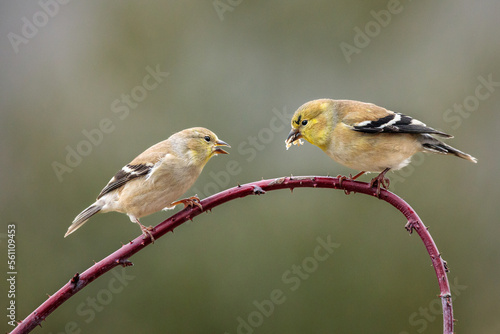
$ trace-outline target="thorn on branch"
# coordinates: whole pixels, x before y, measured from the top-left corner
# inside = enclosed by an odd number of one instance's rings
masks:
[[[446,273],[447,271],[447,273],[450,272],[449,268],[446,261],[444,260],[443,259],[443,265]]]
[[[440,297],[446,300],[447,307],[448,306],[452,307],[451,306],[452,298],[450,293],[448,293],[443,295]]]
[[[408,234],[412,234],[413,230],[415,230],[416,231],[418,227],[418,222],[411,220],[409,220],[405,226],[405,229],[410,233]]]
[[[259,195],[267,193],[259,186],[255,185],[253,185],[253,186],[253,192],[255,195]]]
[[[78,271],[72,278],[70,281],[70,282],[74,287],[74,289],[77,285],[79,281],[80,277]]]
[[[123,267],[133,266],[133,263],[127,259],[120,259],[115,261],[119,264]]]

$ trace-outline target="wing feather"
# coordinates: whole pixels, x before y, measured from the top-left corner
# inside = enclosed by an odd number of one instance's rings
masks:
[[[343,121],[346,125],[350,126],[353,130],[366,133],[426,133],[438,135],[444,137],[450,138],[454,137],[450,135],[427,126],[423,123],[409,116],[394,112],[372,104],[362,103],[364,104],[357,105],[354,110],[349,110]]]
[[[108,183],[101,192],[97,198],[98,199],[110,192],[117,189],[121,187],[129,181],[141,176],[147,175],[153,168],[155,164],[149,163],[144,164],[134,164],[136,165],[129,164],[125,166],[119,171],[115,175]]]

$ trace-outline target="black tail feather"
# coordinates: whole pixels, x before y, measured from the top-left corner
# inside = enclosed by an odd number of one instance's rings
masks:
[[[477,159],[470,155],[452,147],[446,144],[427,134],[423,134],[419,139],[424,149],[430,151],[437,153],[444,154],[451,154],[464,159],[468,160],[472,162],[477,163]]]

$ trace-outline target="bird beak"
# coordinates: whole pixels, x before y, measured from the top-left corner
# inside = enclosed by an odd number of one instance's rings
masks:
[[[287,144],[291,144],[295,141],[301,138],[302,138],[302,134],[300,133],[299,129],[296,129],[292,128],[292,129],[288,135],[286,142]]]
[[[215,145],[212,150],[214,154],[230,154],[223,149],[219,147],[221,146],[225,146],[230,148],[231,146],[225,142],[221,140],[217,140],[215,144]]]

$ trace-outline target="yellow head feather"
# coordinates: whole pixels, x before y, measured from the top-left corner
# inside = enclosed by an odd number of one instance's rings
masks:
[[[292,118],[292,131],[289,136],[292,141],[303,138],[312,144],[317,146],[324,150],[325,150],[330,142],[330,138],[334,122],[333,100],[325,99],[321,99],[308,102],[303,105],[297,110]],[[292,132],[294,132],[294,136],[292,137]]]

